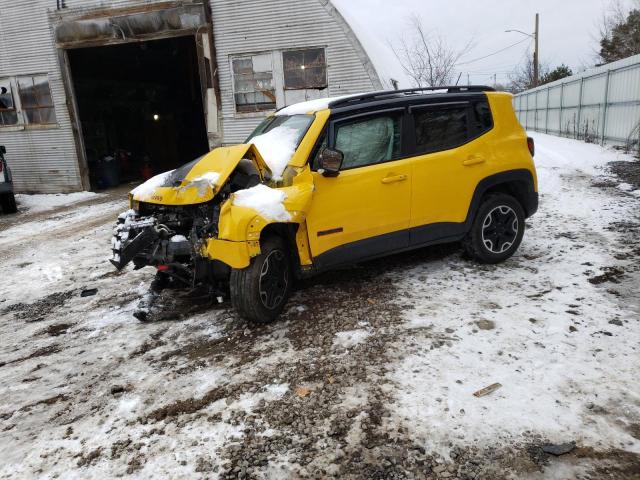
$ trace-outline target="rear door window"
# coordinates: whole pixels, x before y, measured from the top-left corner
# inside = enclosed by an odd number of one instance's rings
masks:
[[[428,153],[451,149],[466,143],[470,139],[469,124],[469,107],[466,103],[459,105],[448,105],[419,108],[412,111],[414,123],[416,153]]]

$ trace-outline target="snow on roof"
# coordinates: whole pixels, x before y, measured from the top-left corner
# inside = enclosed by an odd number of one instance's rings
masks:
[[[367,54],[380,78],[383,89],[393,89],[391,79],[399,81],[399,88],[411,88],[413,84],[390,47],[386,43],[386,39],[381,38],[367,28],[360,21],[349,9],[352,8],[350,0],[331,0],[332,3],[342,16],[354,33]]]
[[[316,112],[322,110],[329,108],[329,104],[334,101],[355,96],[362,95],[362,93],[356,94],[322,98],[311,100],[290,105],[277,111],[275,115],[296,115]]]

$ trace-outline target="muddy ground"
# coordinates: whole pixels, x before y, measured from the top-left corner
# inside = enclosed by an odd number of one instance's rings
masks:
[[[529,220],[527,236],[518,255],[501,266],[478,266],[463,257],[457,244],[425,249],[329,273],[299,285],[283,318],[269,325],[248,324],[237,317],[228,304],[193,303],[171,298],[162,317],[142,325],[131,316],[154,272],[114,272],[107,262],[111,221],[127,204],[115,195],[29,217],[28,212],[0,219],[2,260],[0,379],[0,478],[138,476],[205,478],[499,479],[520,478],[640,479],[640,392],[637,386],[639,306],[640,211],[637,198],[615,187],[620,181],[637,182],[638,171],[627,163],[610,167],[629,178],[576,176],[562,180],[621,212],[621,218],[593,214],[593,223],[551,204],[556,193],[543,194],[540,213]],[[530,373],[540,380],[523,382],[535,398],[521,403],[513,384]],[[595,378],[582,371],[566,375],[578,363],[587,365],[592,360],[604,368]],[[490,378],[504,385],[494,393],[478,398],[471,393],[491,383]],[[501,419],[501,405],[510,405],[516,414]],[[563,359],[553,367],[543,362],[558,353]],[[517,371],[513,377],[500,374],[497,365]],[[545,383],[545,373],[558,376],[558,383]],[[532,415],[525,428],[516,418]],[[610,253],[601,257],[588,254],[605,249]],[[561,444],[562,455],[549,453]],[[563,264],[557,251],[566,252]]]

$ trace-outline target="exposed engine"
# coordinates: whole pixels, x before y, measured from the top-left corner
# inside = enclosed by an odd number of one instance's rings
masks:
[[[112,242],[113,257],[110,262],[119,270],[123,269],[129,262],[133,262],[135,270],[149,265],[156,267],[158,272],[151,290],[158,291],[168,287],[185,288],[194,288],[200,285],[206,285],[216,297],[224,296],[230,268],[221,262],[209,260],[200,254],[205,239],[217,236],[221,203],[235,191],[257,185],[261,181],[259,172],[251,160],[242,160],[215,197],[204,203],[189,205],[166,205],[147,202],[134,202],[134,208],[120,214],[115,227]],[[160,186],[178,188],[182,185],[185,175],[198,160],[172,172],[165,178]]]

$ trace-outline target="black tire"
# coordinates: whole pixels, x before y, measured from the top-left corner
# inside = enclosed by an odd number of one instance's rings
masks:
[[[283,239],[277,236],[270,236],[261,244],[261,254],[252,259],[250,266],[244,269],[232,269],[230,277],[230,294],[233,307],[243,319],[261,323],[266,323],[272,321],[281,313],[285,306],[291,291],[293,278],[291,264],[291,256]]]
[[[463,241],[463,245],[467,254],[478,262],[488,264],[495,264],[510,258],[518,248],[523,238],[525,227],[524,211],[520,203],[512,196],[502,193],[488,194],[483,200],[477,212],[471,229]]]
[[[2,209],[5,214],[16,213],[17,211],[17,207],[14,194],[12,193],[6,193],[0,196],[0,202]]]

